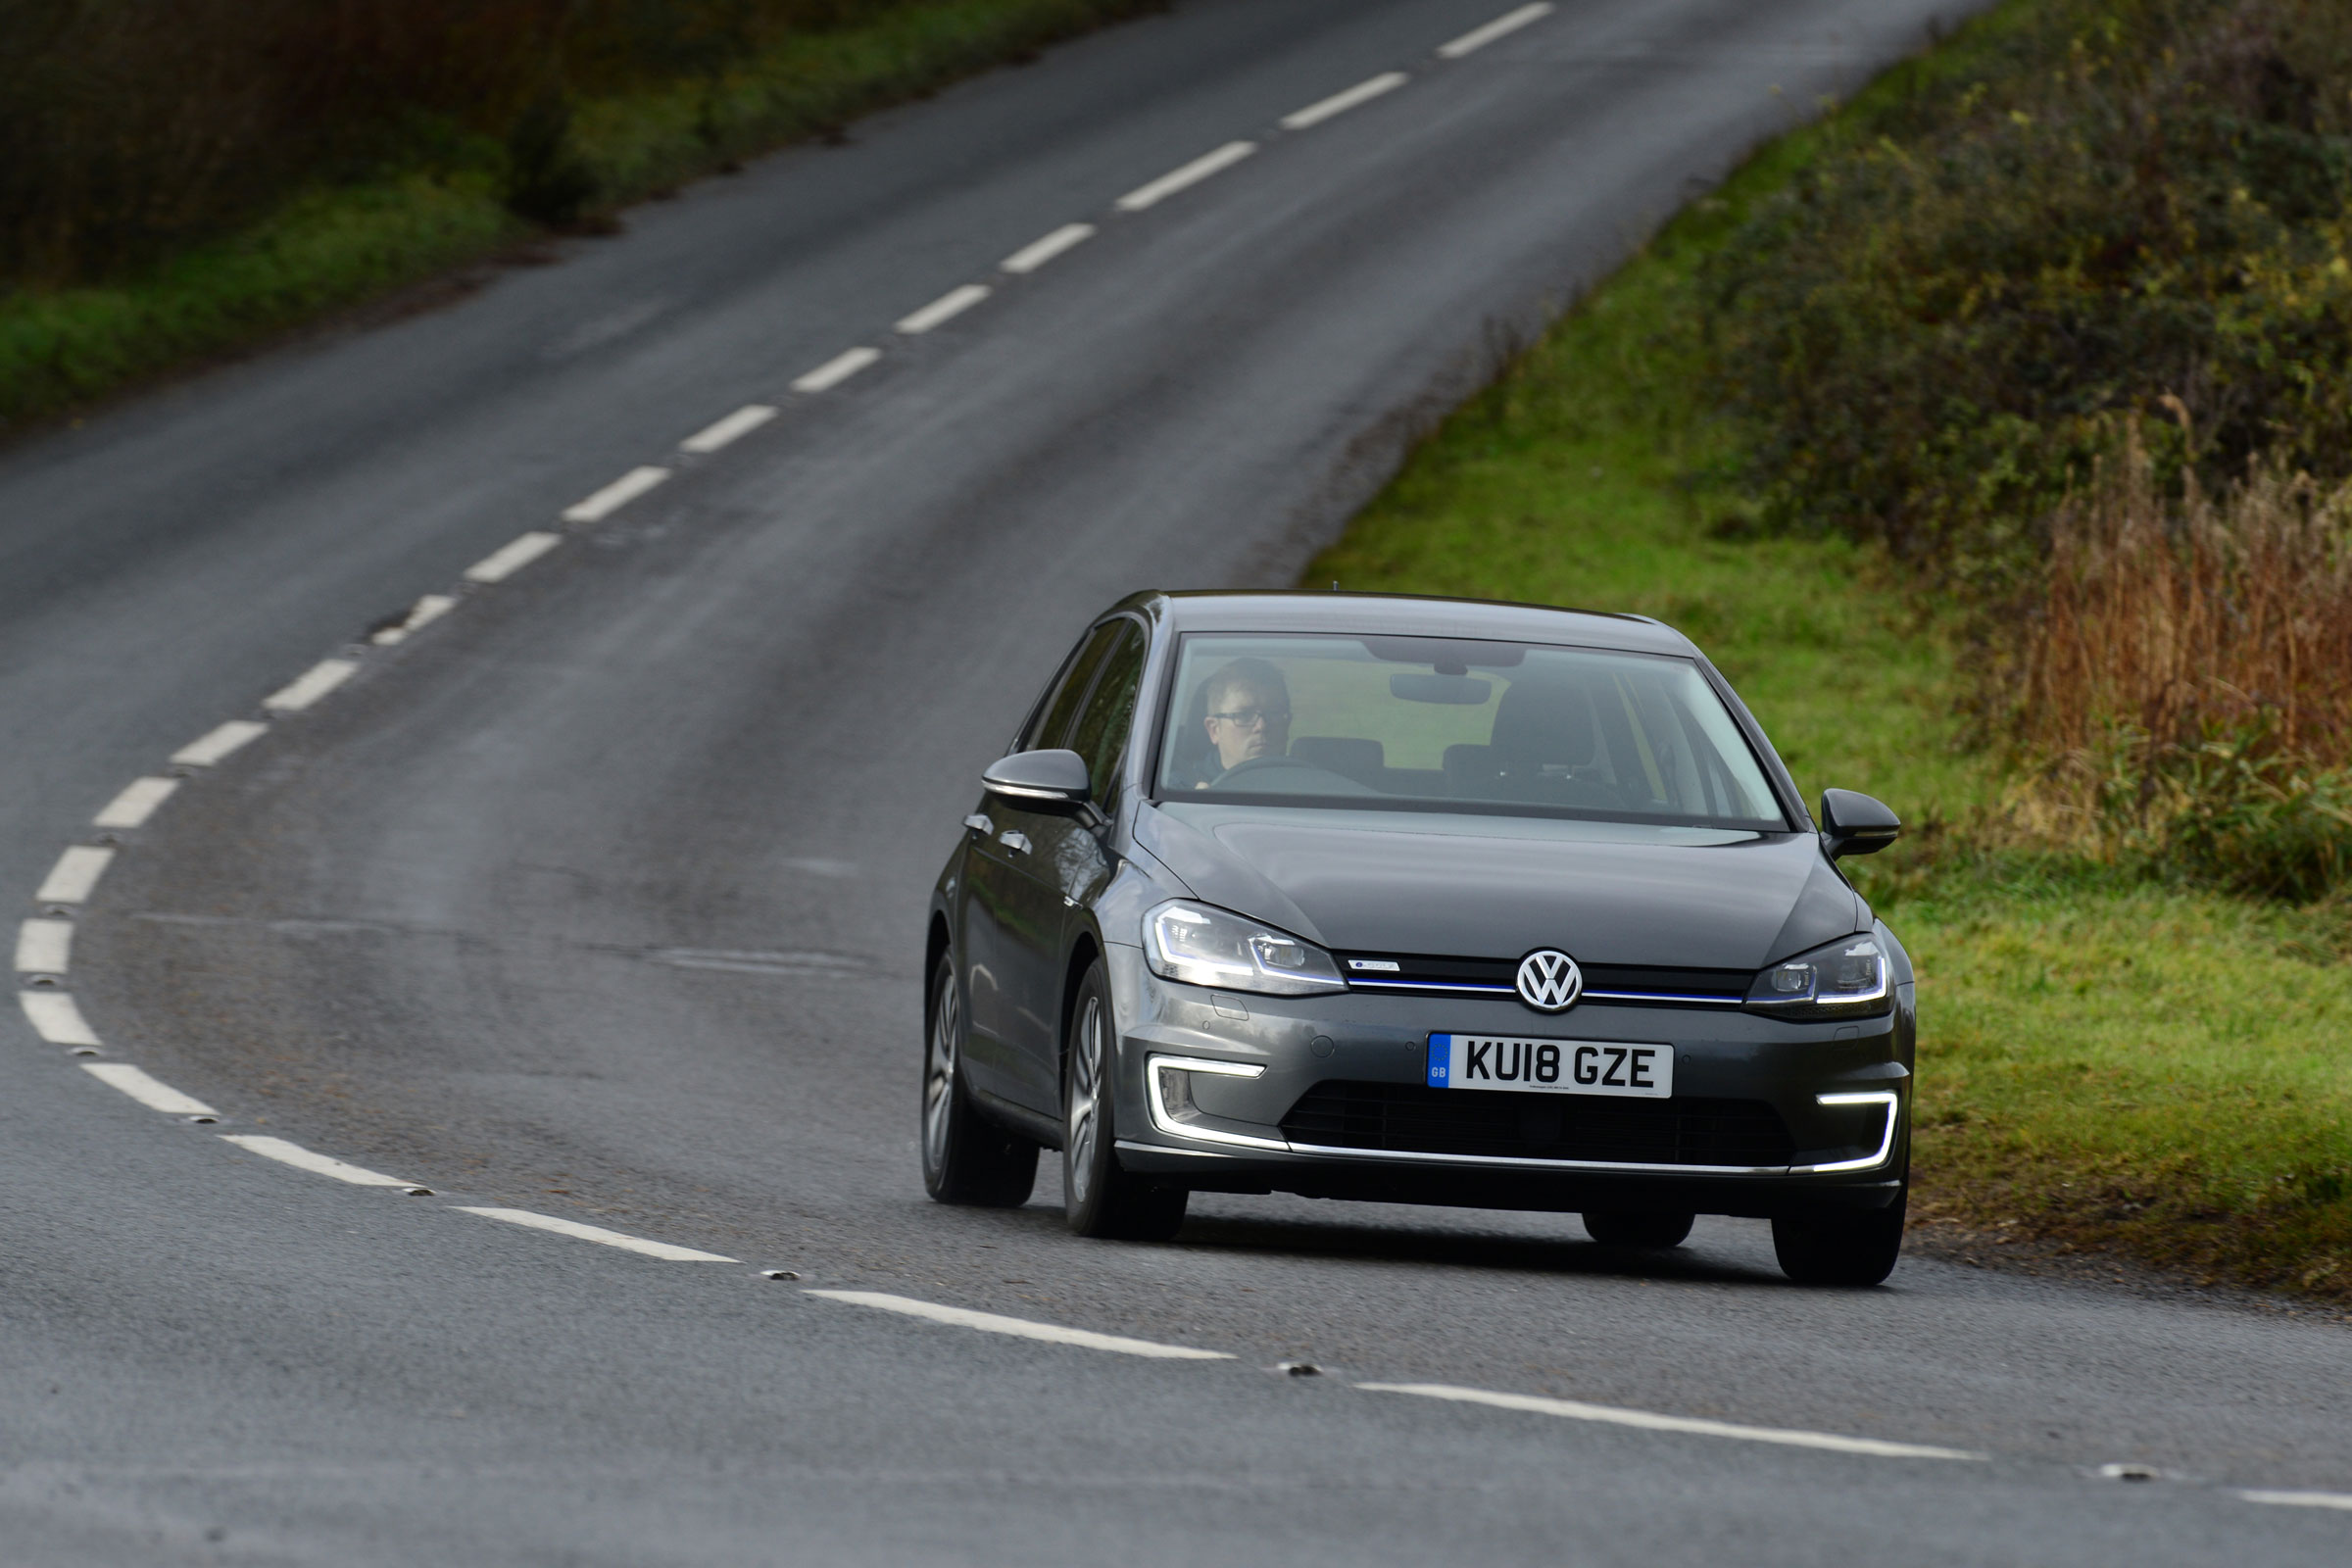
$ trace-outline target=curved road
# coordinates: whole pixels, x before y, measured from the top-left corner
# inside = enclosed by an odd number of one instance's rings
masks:
[[[949,1211],[922,1199],[913,1147],[922,897],[988,760],[1084,617],[1132,586],[1283,583],[1494,355],[1792,112],[1918,45],[1958,0],[1576,0],[1496,20],[1498,0],[1196,0],[704,186],[444,309],[195,379],[0,460],[0,870],[25,899],[24,1016],[0,1021],[0,1555],[12,1563],[1331,1561],[2286,1563],[2343,1561],[2352,1336],[2318,1314],[1987,1274],[1915,1257],[1876,1293],[1788,1287],[1759,1225],[1707,1222],[1683,1252],[1636,1267],[1588,1245],[1573,1218],[1207,1197],[1172,1247],[1090,1245],[1062,1233],[1051,1168],[1025,1210]],[[149,816],[137,793],[92,821],[135,778],[179,781]],[[422,601],[451,612],[378,642]]]

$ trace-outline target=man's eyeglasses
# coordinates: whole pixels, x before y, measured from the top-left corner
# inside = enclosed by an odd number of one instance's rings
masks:
[[[1292,715],[1287,708],[1250,707],[1222,712],[1211,712],[1207,716],[1247,728],[1255,727],[1261,723],[1276,724],[1287,722]]]

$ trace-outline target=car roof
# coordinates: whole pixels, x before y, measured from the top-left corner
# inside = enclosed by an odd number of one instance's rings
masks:
[[[1298,632],[1429,636],[1565,644],[1685,656],[1696,655],[1696,647],[1681,633],[1650,617],[1627,613],[1571,610],[1526,604],[1426,596],[1291,592],[1150,592],[1133,595],[1118,608],[1140,610],[1173,631]]]

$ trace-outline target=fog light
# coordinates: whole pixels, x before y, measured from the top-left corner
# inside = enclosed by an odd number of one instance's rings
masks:
[[[1159,1102],[1166,1115],[1172,1120],[1189,1121],[1198,1116],[1199,1110],[1192,1094],[1190,1073],[1180,1067],[1162,1064],[1156,1067],[1156,1074]]]
[[[1203,1114],[1193,1098],[1192,1079],[1195,1074],[1250,1079],[1260,1078],[1266,1070],[1264,1064],[1205,1058],[1153,1055],[1147,1057],[1147,1095],[1153,1124],[1164,1131],[1213,1142],[1276,1148],[1287,1147],[1280,1143],[1239,1134],[1191,1128]]]

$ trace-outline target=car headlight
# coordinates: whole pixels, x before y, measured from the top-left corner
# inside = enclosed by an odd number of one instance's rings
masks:
[[[1172,902],[1155,906],[1146,917],[1146,950],[1149,966],[1159,976],[1197,985],[1270,995],[1310,995],[1346,990],[1346,984],[1329,953],[1299,939],[1221,909],[1185,902]]]
[[[1746,1005],[1792,1018],[1817,1018],[1871,1015],[1887,1010],[1891,992],[1888,959],[1883,945],[1867,933],[1848,937],[1774,965],[1760,972],[1746,999]]]

